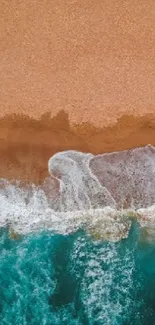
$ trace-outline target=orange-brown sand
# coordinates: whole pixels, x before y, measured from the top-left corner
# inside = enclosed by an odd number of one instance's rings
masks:
[[[43,115],[40,120],[31,119],[30,117],[19,115],[6,116],[0,119],[0,154],[1,158],[0,169],[0,177],[20,180],[28,182],[33,182],[37,184],[41,183],[48,174],[47,164],[50,157],[56,152],[66,150],[79,150],[85,152],[90,152],[95,154],[126,149],[149,144],[155,145],[155,116],[147,115],[143,117],[122,116],[114,126],[99,129],[94,127],[88,123],[80,125],[72,125],[70,126],[67,114],[62,110],[57,116],[52,119],[50,119],[48,114]]]
[[[37,118],[48,112],[54,116],[63,109],[68,115],[71,123],[89,122],[98,127],[106,126],[111,123],[115,123],[122,115],[132,115],[137,116],[155,112],[155,0],[143,0],[139,1],[133,0],[54,0],[50,1],[36,0],[10,0],[2,0],[0,6],[0,116],[7,114],[22,114]]]
[[[0,145],[0,177],[21,179],[38,183],[42,181],[47,174],[47,161],[55,152],[71,149],[96,153],[118,150],[144,145],[150,143],[155,145],[155,0],[137,0],[86,0],[55,0],[49,1],[33,0],[2,0],[0,4]]]

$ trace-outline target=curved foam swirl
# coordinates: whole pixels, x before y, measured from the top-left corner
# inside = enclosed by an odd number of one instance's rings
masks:
[[[115,241],[127,236],[130,228],[131,221],[127,216],[131,215],[136,216],[142,227],[147,228],[154,229],[155,201],[155,148],[151,146],[116,153],[106,154],[95,156],[74,151],[61,152],[55,155],[50,159],[48,164],[50,176],[45,181],[43,185],[39,187],[34,186],[23,188],[18,184],[13,185],[6,181],[1,179],[0,186],[0,203],[1,207],[0,218],[0,226],[8,226],[11,230],[20,233],[26,233],[43,229],[50,229],[55,232],[67,234],[83,227],[95,238],[101,238]]]
[[[57,204],[57,208],[62,211],[68,211],[88,209],[93,208],[97,208],[107,206],[112,206],[114,207],[116,203],[107,188],[100,184],[99,180],[97,178],[90,168],[90,162],[93,157],[93,154],[86,154],[74,151],[67,151],[58,153],[51,158],[48,164],[50,176],[59,178],[60,186],[60,195]]]
[[[90,154],[83,154],[79,152],[71,151],[62,152],[55,155],[49,160],[49,173],[60,181],[60,196],[57,208],[68,211],[69,210],[96,208],[107,206],[118,208],[130,207],[135,208],[147,207],[155,203],[155,148],[150,145],[148,146],[125,151],[94,156]]]

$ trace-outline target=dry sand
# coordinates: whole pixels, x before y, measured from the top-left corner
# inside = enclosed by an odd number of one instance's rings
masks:
[[[73,149],[96,153],[119,150],[147,144],[148,143],[155,144],[155,4],[154,0],[144,0],[140,1],[130,0],[97,0],[57,0],[49,1],[35,0],[11,1],[3,0],[0,4],[0,102],[0,153],[1,157],[0,170],[0,177],[5,177],[30,180],[40,182],[47,174],[47,161],[52,154],[61,150]]]

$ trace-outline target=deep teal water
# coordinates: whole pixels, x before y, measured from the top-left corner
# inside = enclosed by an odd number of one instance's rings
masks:
[[[155,324],[155,244],[140,242],[140,230],[137,224],[133,224],[128,238],[116,243],[98,241],[94,241],[87,235],[82,230],[68,236],[59,235],[48,232],[43,232],[26,236],[16,240],[10,238],[6,229],[1,229],[0,234],[0,325],[98,325],[102,324],[109,325],[151,325]]]

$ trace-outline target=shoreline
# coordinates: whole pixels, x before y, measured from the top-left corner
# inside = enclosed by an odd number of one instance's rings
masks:
[[[50,114],[45,114],[38,120],[33,119],[28,116],[20,115],[6,115],[0,119],[0,153],[2,157],[0,167],[0,177],[10,180],[18,180],[22,182],[40,184],[48,175],[48,161],[51,156],[60,151],[73,150],[84,152],[89,152],[95,154],[101,154],[107,152],[121,151],[150,144],[155,146],[155,115],[145,115],[141,117],[137,117],[130,115],[122,116],[115,125],[99,128],[95,127],[89,123],[77,124],[70,124],[68,114],[61,110],[54,118],[50,118]]]

